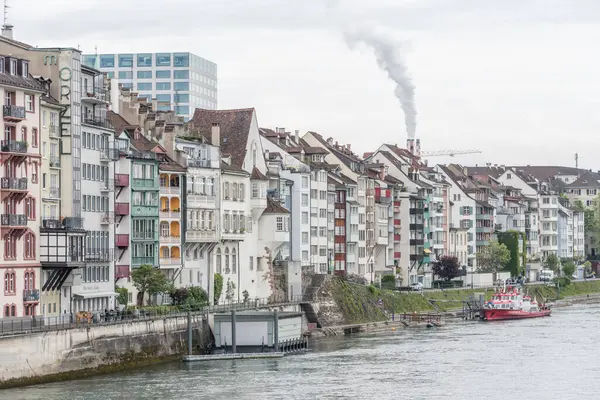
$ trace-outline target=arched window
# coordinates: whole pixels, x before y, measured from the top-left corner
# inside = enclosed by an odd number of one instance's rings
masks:
[[[169,252],[169,248],[165,246],[161,248],[161,258],[166,259],[168,259],[170,257]]]
[[[29,290],[29,272],[25,272],[24,277],[24,288],[25,290]]]
[[[237,273],[237,259],[236,250],[234,247],[232,250],[231,260],[232,266],[232,273],[235,274]]]
[[[24,242],[24,258],[29,259],[33,259],[36,255],[35,238],[34,234],[30,232],[25,235]]]
[[[225,274],[229,274],[230,273],[229,254],[229,250],[226,246],[225,251]]]
[[[256,144],[254,141],[252,144],[252,152],[253,162],[253,166],[256,166],[257,156]]]
[[[166,221],[161,221],[160,226],[160,235],[163,237],[168,237],[169,235],[169,223]]]
[[[16,316],[17,312],[16,311],[16,305],[14,304],[12,305],[11,306],[11,316],[14,316],[12,317]]]
[[[220,274],[222,273],[222,263],[221,248],[217,249],[216,258],[216,272]]]
[[[10,315],[10,307],[9,305],[5,305],[4,310],[4,317],[9,317]]]
[[[15,283],[16,276],[14,271],[6,271],[4,277],[4,290],[5,294],[14,294],[16,291],[15,287],[16,281]]]

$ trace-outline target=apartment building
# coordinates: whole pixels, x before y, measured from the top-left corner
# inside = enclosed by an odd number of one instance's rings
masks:
[[[0,160],[3,165],[0,174],[0,189],[3,210],[0,219],[0,226],[2,238],[1,254],[3,262],[0,268],[4,283],[4,290],[1,295],[2,315],[3,319],[37,315],[41,313],[40,306],[40,290],[42,282],[40,263],[39,218],[41,201],[40,196],[40,176],[42,165],[40,143],[40,99],[46,89],[30,75],[30,60],[15,56],[3,55],[0,59],[0,73],[3,104],[3,125],[4,137],[0,144]]]
[[[159,168],[159,203],[159,267],[165,271],[166,276],[174,280],[178,271],[182,271],[183,265],[183,245],[184,213],[183,206],[185,193],[183,189],[187,170],[173,161],[165,154],[157,154],[160,161]],[[180,286],[186,277],[187,285],[191,285],[194,281],[200,284],[202,279],[197,272],[194,280],[193,270],[186,275],[179,272]]]

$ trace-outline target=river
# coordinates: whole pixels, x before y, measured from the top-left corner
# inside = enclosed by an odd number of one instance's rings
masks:
[[[308,354],[273,360],[221,361],[184,366],[180,363],[173,363],[122,373],[69,382],[64,382],[0,391],[0,399],[20,400],[171,399],[255,400],[270,399],[479,399],[489,400],[510,398],[528,399],[600,399],[600,364],[596,334],[600,329],[600,305],[580,305],[555,310],[551,318],[498,322],[460,322],[429,330],[400,330],[374,335],[370,334],[319,340]]]

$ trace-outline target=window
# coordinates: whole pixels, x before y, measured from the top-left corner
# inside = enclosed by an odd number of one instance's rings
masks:
[[[150,82],[146,82],[148,83],[137,83],[137,90],[141,90],[140,91],[144,90],[144,91],[148,90],[152,90],[152,83]]]
[[[189,70],[175,70],[173,75],[174,77],[174,79],[189,79]]]
[[[132,79],[133,76],[132,71],[119,71],[118,74],[119,79]]]
[[[189,53],[174,53],[173,56],[173,65],[176,67],[189,67],[190,56]]]
[[[38,129],[36,128],[32,128],[32,138],[31,136],[32,141],[32,145],[33,147],[37,147],[39,146],[38,137]]]
[[[36,256],[36,239],[34,234],[32,233],[27,233],[24,238],[23,244],[24,248],[24,258],[27,259],[34,259]]]
[[[284,230],[283,217],[277,217],[276,220],[276,229],[279,233],[280,232]]]
[[[119,60],[119,67],[124,67],[129,68],[133,67],[133,54],[119,54],[118,58]]]
[[[157,101],[160,102],[171,102],[171,95],[169,94],[157,94],[156,97]]]
[[[140,79],[152,79],[152,71],[137,71],[137,78]]]
[[[16,276],[15,272],[11,270],[12,271],[6,271],[4,275],[4,291],[5,295],[15,294],[16,292]]]
[[[115,66],[115,55],[113,54],[103,54],[105,55],[100,55],[100,68],[114,68]]]
[[[141,54],[137,54],[137,66],[140,67],[151,67],[152,65],[152,54],[148,53],[139,53]]]
[[[17,73],[17,60],[11,59],[10,66],[10,74],[12,75],[16,75]]]
[[[171,88],[171,83],[169,82],[157,82],[156,85],[156,90],[170,90]]]
[[[302,179],[302,184],[301,182],[302,188],[308,188],[309,182],[309,180],[307,176],[303,176]]]
[[[302,194],[302,198],[301,203],[302,206],[308,206],[309,203],[308,198],[308,194]]]
[[[38,177],[39,179],[38,172],[38,164],[37,162],[33,162],[32,167],[31,183],[38,183]]]
[[[156,74],[156,78],[161,79],[170,79],[171,77],[171,71],[169,70],[157,70],[155,76]]]
[[[308,244],[309,242],[309,233],[307,232],[302,232],[302,244]]]
[[[187,115],[190,113],[189,110],[189,106],[176,106],[175,109],[175,113],[179,115]]]
[[[29,76],[29,72],[28,67],[29,65],[27,61],[22,61],[22,75],[23,77],[27,77]]]
[[[307,224],[309,223],[308,212],[302,212],[302,224]]]
[[[185,91],[189,91],[189,82],[175,82],[174,85],[174,90]]]
[[[35,111],[34,106],[34,99],[35,99],[34,95],[30,94],[25,94],[25,108],[27,112],[33,112]]]
[[[36,199],[32,197],[28,197],[25,201],[25,208],[26,214],[29,220],[35,220],[36,218]]]
[[[171,64],[171,55],[168,53],[157,53],[156,56],[156,66],[170,66]]]
[[[178,93],[174,95],[174,99],[175,103],[189,103],[189,94],[180,94]]]

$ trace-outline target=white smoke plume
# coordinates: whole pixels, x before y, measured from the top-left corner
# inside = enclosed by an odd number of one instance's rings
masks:
[[[415,104],[415,86],[410,76],[406,65],[401,53],[402,48],[402,44],[393,38],[389,37],[384,34],[376,32],[373,29],[367,28],[348,30],[344,33],[345,39],[352,50],[357,44],[362,43],[373,49],[375,54],[378,66],[383,70],[387,72],[389,78],[396,83],[395,95],[400,102],[404,113],[407,135],[410,140],[415,138],[417,112]]]

